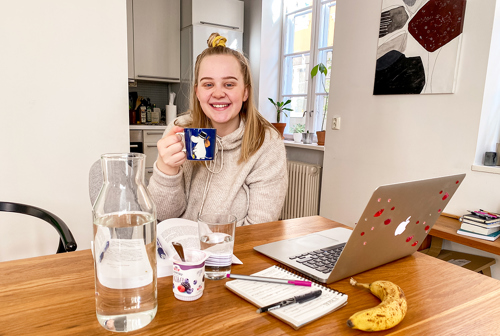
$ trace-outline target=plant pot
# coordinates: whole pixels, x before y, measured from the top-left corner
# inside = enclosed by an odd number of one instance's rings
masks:
[[[302,133],[302,142],[305,144],[312,144],[313,136],[315,134],[311,133]]]
[[[286,123],[272,123],[272,124],[278,131],[281,135],[284,140],[284,130],[286,126]]]
[[[318,140],[318,145],[323,146],[325,143],[325,139],[326,131],[318,131],[316,132]]]
[[[301,143],[302,137],[302,133],[293,133],[293,138],[295,143]]]

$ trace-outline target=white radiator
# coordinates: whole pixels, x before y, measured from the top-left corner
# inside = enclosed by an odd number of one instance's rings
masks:
[[[288,176],[289,182],[288,189],[283,208],[281,214],[280,219],[288,219],[315,215],[319,215],[319,201],[321,166],[309,164],[301,162],[292,161],[288,161]]]

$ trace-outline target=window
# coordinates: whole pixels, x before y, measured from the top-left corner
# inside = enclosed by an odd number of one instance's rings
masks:
[[[325,128],[328,99],[329,80],[332,56],[336,1],[304,0],[284,0],[284,23],[282,47],[281,80],[281,101],[291,100],[291,106],[293,110],[286,118],[283,114],[281,119],[288,124],[285,133],[289,133],[292,126],[299,123],[306,125],[306,129],[313,133]],[[310,73],[313,67],[322,62],[329,72],[326,77],[319,72],[312,81]]]

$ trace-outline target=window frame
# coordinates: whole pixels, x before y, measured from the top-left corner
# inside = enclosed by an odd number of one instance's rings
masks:
[[[281,44],[280,55],[279,89],[280,101],[284,101],[292,98],[303,97],[307,100],[303,117],[305,122],[306,129],[315,134],[317,130],[326,129],[326,120],[323,128],[320,124],[323,118],[323,111],[317,111],[316,104],[318,97],[330,95],[328,92],[324,92],[320,82],[323,75],[319,73],[314,79],[309,78],[312,67],[319,63],[319,58],[322,53],[330,51],[333,54],[333,45],[319,48],[320,39],[321,15],[322,5],[330,3],[336,7],[336,0],[313,0],[313,5],[305,7],[286,13],[286,7],[285,0],[282,3],[282,31],[283,31]],[[307,14],[308,12],[312,12],[311,21],[311,26],[310,49],[305,51],[286,53],[286,44],[290,37],[287,27],[288,18],[299,13]],[[294,94],[290,92],[284,92],[286,79],[286,62],[288,58],[293,57],[298,55],[309,55],[309,61],[306,72],[307,80],[307,88],[305,93]],[[290,129],[290,113],[288,117],[282,115],[282,122],[286,122],[285,134],[291,134]],[[323,38],[328,39],[328,29],[325,29],[323,34]],[[288,73],[288,80],[292,81],[292,76]],[[327,61],[320,61],[328,67]],[[325,90],[329,91],[328,86]]]

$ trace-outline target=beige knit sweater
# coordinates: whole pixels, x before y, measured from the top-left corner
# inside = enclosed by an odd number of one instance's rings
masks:
[[[148,189],[156,205],[158,221],[170,218],[183,218],[196,221],[202,206],[204,191],[207,190],[202,213],[229,213],[234,215],[238,218],[237,226],[261,223],[278,220],[283,204],[288,185],[286,158],[286,153],[283,141],[275,131],[267,132],[265,140],[260,149],[244,163],[237,163],[240,156],[242,139],[246,127],[241,120],[239,128],[230,134],[219,138],[216,157],[217,161],[214,171],[218,171],[223,157],[223,165],[220,173],[214,173],[207,188],[207,182],[211,174],[205,165],[196,164],[188,160],[182,165],[178,174],[173,176],[163,174],[154,163],[154,171],[149,183]],[[170,124],[165,131],[166,134],[174,124]]]

